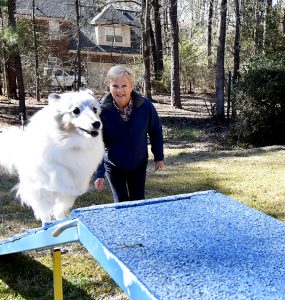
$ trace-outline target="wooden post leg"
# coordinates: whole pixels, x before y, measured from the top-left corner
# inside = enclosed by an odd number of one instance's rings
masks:
[[[54,249],[53,252],[53,273],[54,291],[54,299],[57,300],[63,300],[63,294],[62,279],[61,260],[61,253],[60,249]]]

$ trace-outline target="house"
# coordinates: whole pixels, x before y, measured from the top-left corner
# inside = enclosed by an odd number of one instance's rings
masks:
[[[141,64],[141,49],[140,26],[138,12],[131,10],[116,8],[112,5],[107,5],[99,13],[94,5],[92,0],[80,0],[80,50],[84,74],[87,79],[89,86],[97,90],[105,89],[105,78],[106,72],[113,64],[127,64],[141,71],[141,67],[136,67]],[[72,69],[76,59],[78,40],[75,38],[76,34],[75,26],[76,16],[75,1],[55,0],[35,0],[35,14],[36,22],[44,28],[41,43],[47,49],[43,64],[52,67],[59,67]],[[32,11],[32,1],[21,0],[17,0],[17,16],[21,18],[31,19]]]

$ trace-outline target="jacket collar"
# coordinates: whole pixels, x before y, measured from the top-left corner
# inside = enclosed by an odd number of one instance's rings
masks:
[[[111,94],[112,93],[108,93],[102,98],[100,102],[103,109],[111,110],[113,106],[113,98]],[[133,100],[134,106],[138,108],[139,107],[145,102],[145,100],[142,95],[141,95],[137,92],[136,91],[132,91],[131,96]]]

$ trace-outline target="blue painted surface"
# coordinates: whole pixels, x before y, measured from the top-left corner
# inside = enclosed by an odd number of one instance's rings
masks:
[[[207,191],[199,193],[180,195],[134,202],[105,205],[73,210],[71,218],[78,218],[78,226],[66,230],[57,238],[77,231],[79,240],[132,299],[159,299],[163,300],[206,299],[285,299],[285,225],[281,222],[215,191]],[[8,241],[0,243],[0,251],[11,243],[18,243],[19,238],[15,241]],[[30,238],[37,237],[38,233],[27,234]],[[53,229],[52,224],[46,231],[50,233]],[[48,243],[53,241],[48,239]]]
[[[59,236],[55,238],[53,235],[54,230],[60,225],[67,220],[58,221],[52,222],[43,227],[29,230],[21,234],[18,234],[6,240],[0,241],[0,255],[4,255],[9,254],[28,251],[48,248],[72,242],[76,242],[79,241],[78,231],[76,227],[69,228],[65,231]]]
[[[144,300],[153,300],[157,299],[148,289],[136,276],[133,272],[132,272],[125,266],[124,262],[120,261],[113,253],[109,251],[108,246],[102,243],[90,232],[86,226],[79,222],[80,241],[85,247],[94,257],[116,282],[121,288],[131,299]]]
[[[285,299],[285,228],[284,224],[260,212],[246,206],[222,194],[211,191],[199,194],[181,195],[155,200],[148,200],[125,205],[125,204],[112,205],[90,210],[86,209],[77,209],[74,213],[92,234],[131,271],[148,290],[158,299],[166,300],[185,299]]]

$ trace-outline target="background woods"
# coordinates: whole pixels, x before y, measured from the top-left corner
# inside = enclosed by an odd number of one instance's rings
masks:
[[[242,108],[252,102],[252,97],[243,92],[247,104],[238,102],[241,87],[240,83],[251,69],[275,70],[282,77],[278,72],[284,70],[285,24],[285,0],[141,0],[131,1],[73,0],[65,4],[55,1],[34,0],[30,2],[19,0],[7,1],[1,0],[1,76],[0,80],[1,92],[9,98],[19,99],[19,116],[25,121],[25,95],[32,96],[39,101],[50,92],[58,90],[77,89],[86,84],[100,94],[105,90],[104,75],[111,64],[121,63],[130,65],[136,72],[136,87],[151,99],[157,94],[167,93],[171,95],[170,102],[171,107],[182,109],[181,94],[205,92],[215,95],[215,101],[209,103],[211,116],[222,124],[227,118],[227,123],[235,127],[234,137],[242,138],[238,131],[240,122],[249,123],[247,114]],[[277,86],[283,91],[284,87],[280,81]],[[228,75],[232,74],[232,86]],[[254,86],[255,91],[261,87]]]
[[[153,100],[162,121],[165,143],[165,156],[167,168],[158,174],[149,165],[146,198],[151,198],[207,190],[217,190],[284,222],[285,218],[284,210],[285,100],[285,0],[132,0],[128,1],[78,0],[61,1],[57,0],[0,0],[0,126],[24,122],[24,112],[29,116],[45,104],[48,93],[76,89],[83,85],[90,87],[99,97],[106,92],[105,75],[110,66],[116,64],[126,64],[134,69],[137,89]],[[49,250],[24,255],[0,264],[0,299],[53,299],[52,262]],[[66,299],[127,299],[112,280],[86,251],[77,244],[71,244],[63,258],[64,295]],[[11,191],[17,179],[0,172],[0,238],[8,238],[29,228],[40,227],[30,209],[17,204]],[[110,190],[95,193],[91,186],[88,192],[76,200],[75,207],[84,207],[112,202]]]

